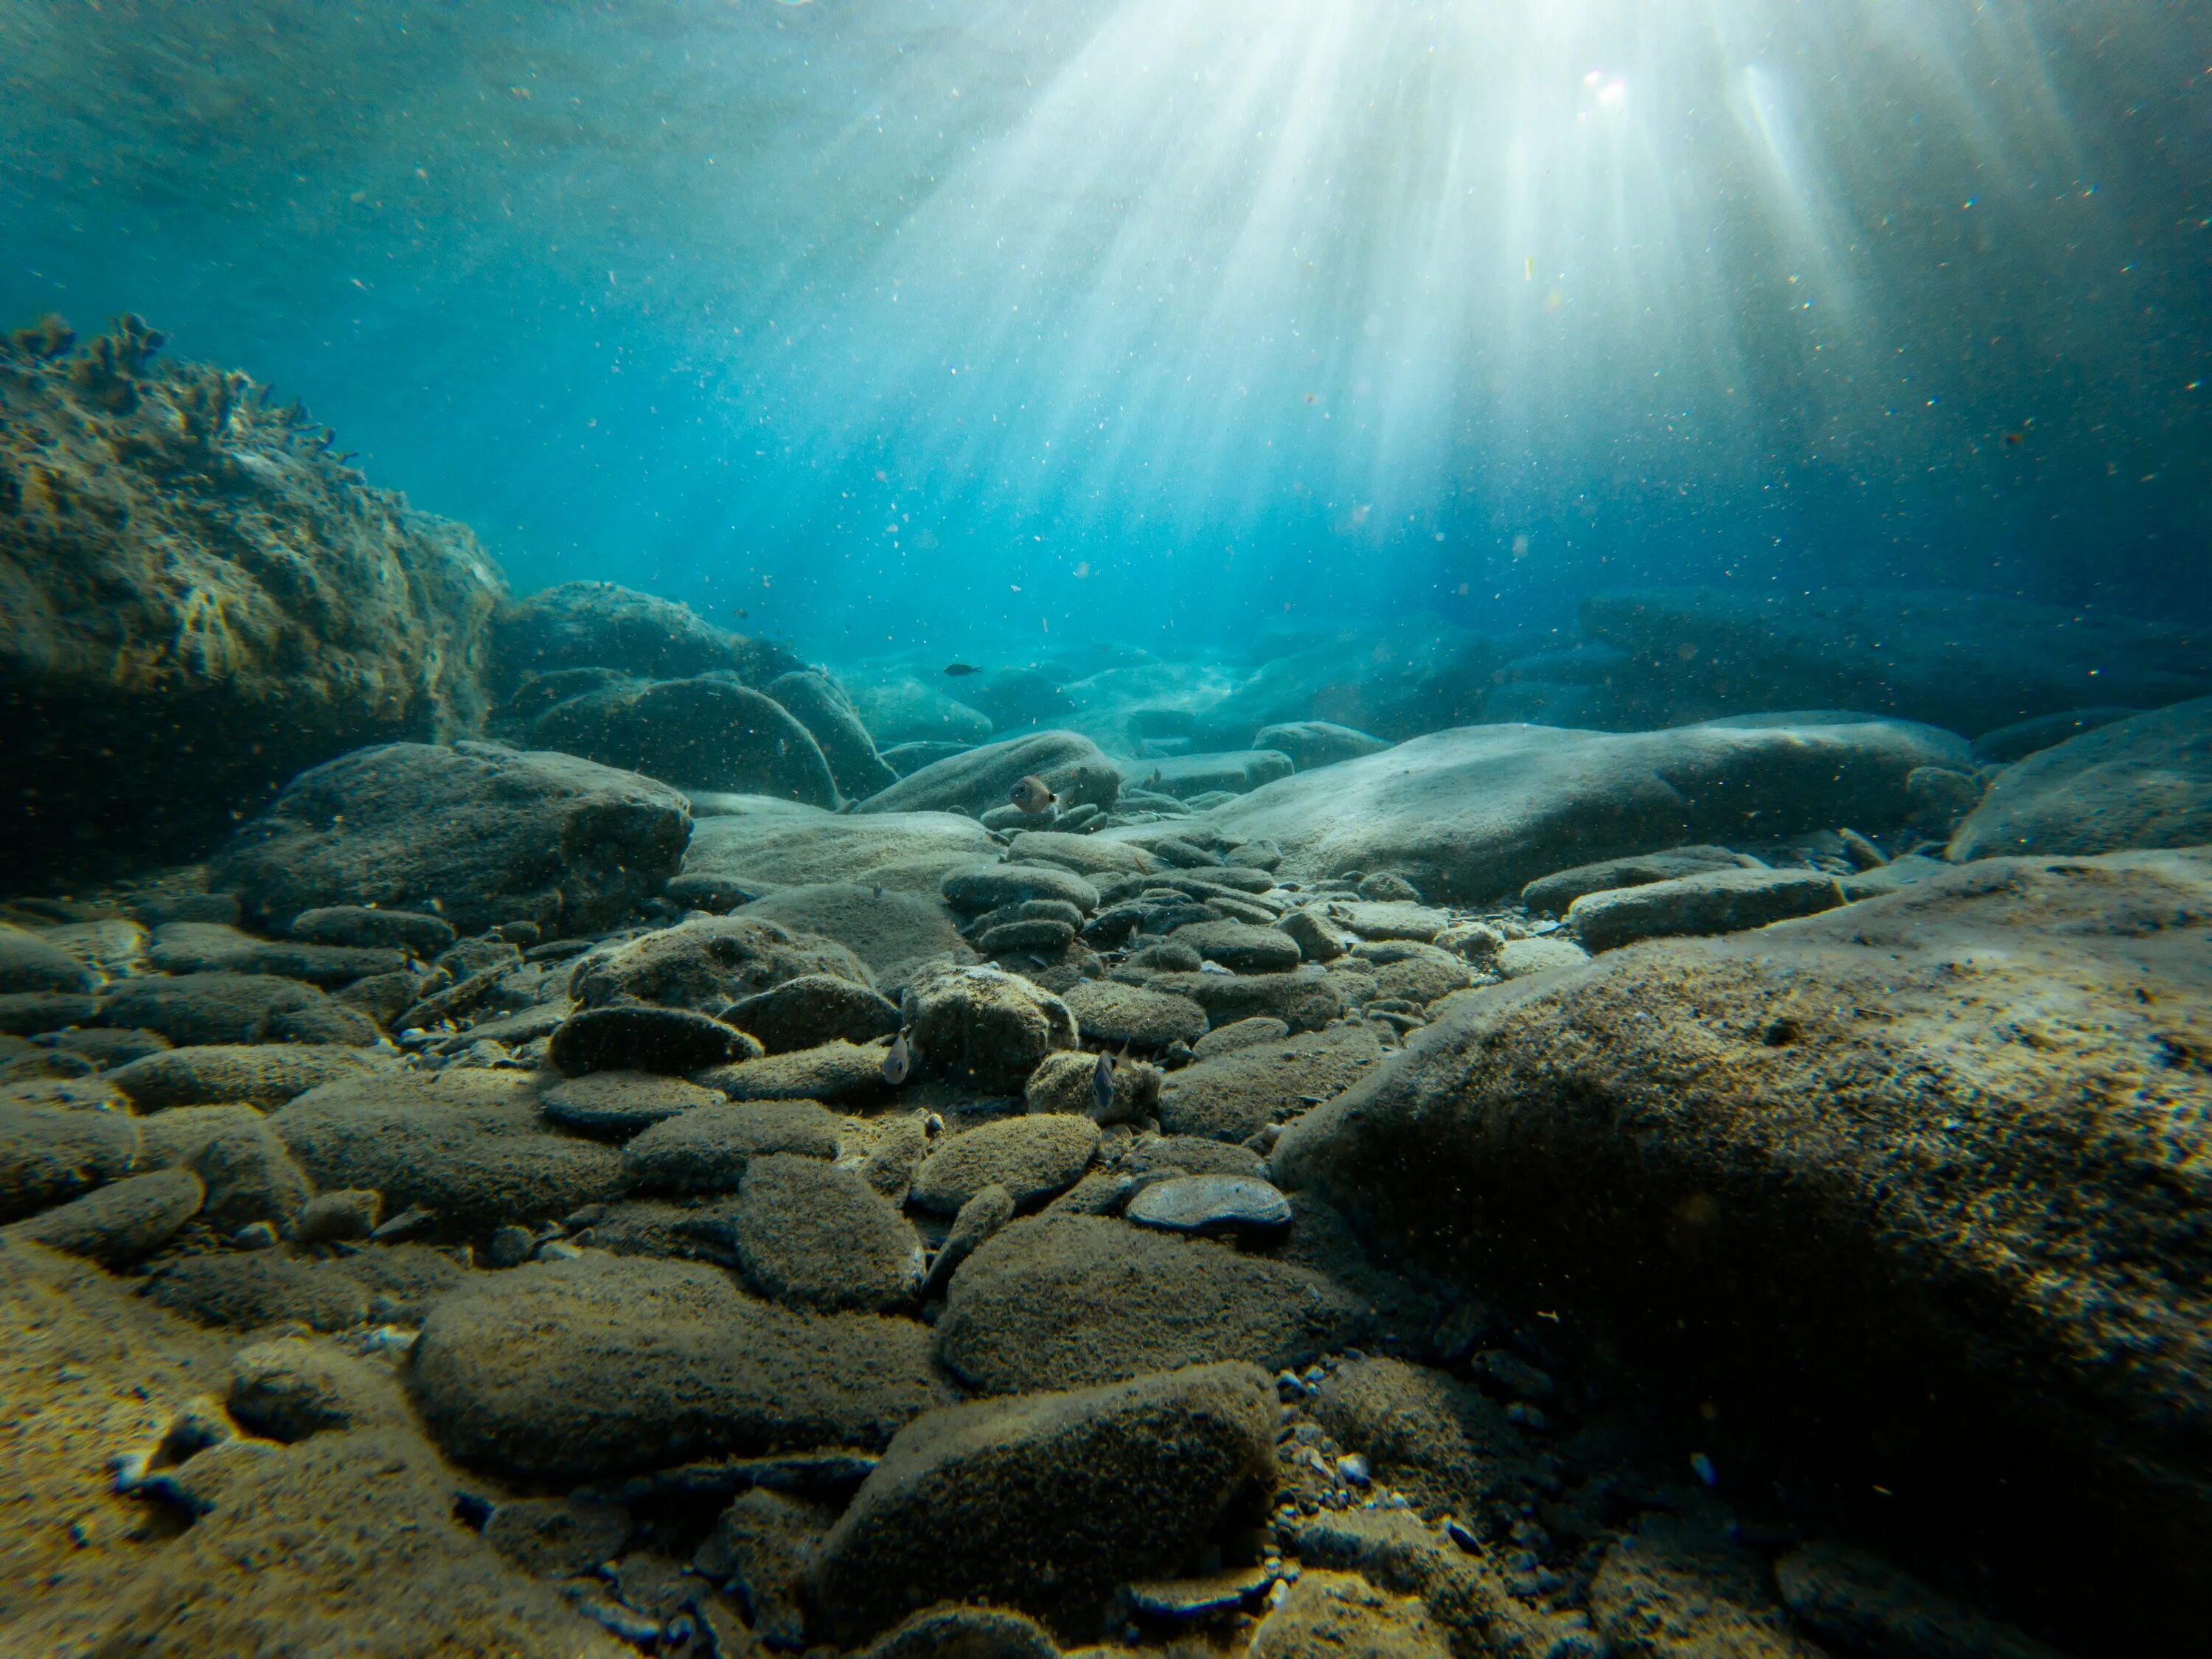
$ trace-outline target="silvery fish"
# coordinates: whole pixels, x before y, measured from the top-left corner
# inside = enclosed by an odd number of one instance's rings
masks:
[[[1099,1113],[1103,1115],[1110,1111],[1115,1098],[1114,1065],[1109,1055],[1101,1054],[1093,1070],[1092,1079],[1094,1098]]]
[[[881,1073],[885,1082],[893,1086],[902,1085],[908,1076],[912,1064],[912,1054],[905,1035],[902,1033],[895,1038],[882,1063]]]

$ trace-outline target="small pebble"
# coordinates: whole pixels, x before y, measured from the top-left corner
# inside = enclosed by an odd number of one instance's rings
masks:
[[[240,1228],[232,1235],[234,1243],[246,1249],[258,1250],[274,1247],[279,1241],[279,1237],[275,1228],[267,1221],[257,1221]]]
[[[1348,1485],[1363,1489],[1370,1484],[1371,1476],[1367,1459],[1358,1454],[1347,1454],[1336,1460],[1335,1474]]]

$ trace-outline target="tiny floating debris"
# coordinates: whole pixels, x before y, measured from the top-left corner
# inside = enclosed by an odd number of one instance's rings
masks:
[[[949,677],[960,678],[975,674],[980,671],[975,665],[963,662],[955,662],[947,665],[943,672]]]

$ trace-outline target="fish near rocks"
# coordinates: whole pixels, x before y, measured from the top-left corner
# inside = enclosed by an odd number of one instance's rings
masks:
[[[1058,797],[1042,780],[1033,775],[1027,775],[1019,779],[1009,790],[1009,799],[1024,814],[1037,815],[1049,811],[1057,804]]]
[[[912,1053],[906,1036],[902,1033],[895,1037],[882,1062],[881,1072],[885,1083],[895,1087],[902,1084],[910,1073],[913,1061]]]

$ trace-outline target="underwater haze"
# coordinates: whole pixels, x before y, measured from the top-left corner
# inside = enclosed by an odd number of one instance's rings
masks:
[[[0,1659],[2203,1659],[2212,1590],[2212,0],[0,0]]]
[[[1560,623],[1588,587],[1651,581],[1961,586],[2073,605],[2204,612],[2200,559],[2212,474],[2206,392],[2212,24],[2191,3],[1562,0],[1561,3],[956,0],[497,4],[11,3],[0,9],[8,313],[146,314],[188,356],[235,365],[309,401],[375,481],[473,526],[522,586],[588,576],[641,586],[825,655],[1049,633],[1122,638],[1413,611],[1492,632]]]

